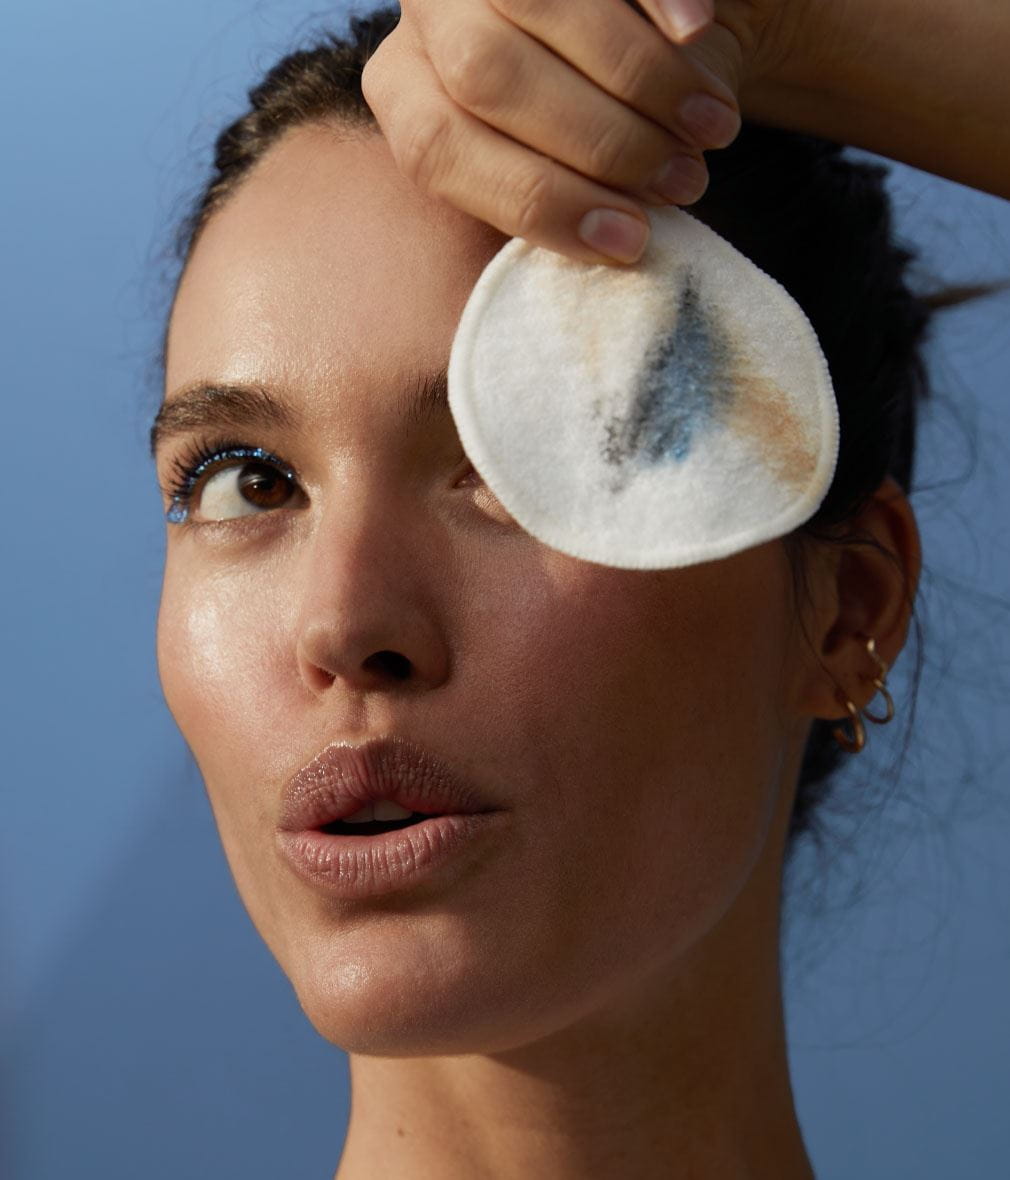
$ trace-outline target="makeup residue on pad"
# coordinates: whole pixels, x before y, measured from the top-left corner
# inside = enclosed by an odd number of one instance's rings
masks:
[[[750,439],[758,457],[779,483],[800,492],[808,486],[816,471],[817,461],[816,439],[811,438],[783,391],[770,379],[749,376],[741,372],[737,379],[739,394],[725,423],[728,431]]]
[[[733,351],[710,308],[701,301],[693,274],[688,271],[678,300],[672,333],[665,328],[653,340],[631,395],[628,412],[612,416],[605,424],[601,447],[603,459],[623,473],[612,490],[619,491],[630,474],[629,465],[649,465],[686,459],[696,436],[722,418],[733,402],[735,391]]]

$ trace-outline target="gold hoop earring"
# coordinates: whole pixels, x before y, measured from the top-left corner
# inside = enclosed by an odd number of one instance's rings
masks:
[[[869,637],[866,642],[867,652],[875,662],[877,666],[877,674],[871,679],[875,689],[875,694],[880,693],[884,696],[886,704],[886,712],[884,716],[874,715],[865,705],[862,710],[863,716],[868,720],[876,724],[887,724],[895,717],[895,709],[893,699],[885,685],[885,681],[889,670],[887,664],[876,651],[874,637]]]
[[[848,721],[852,732],[850,736],[844,728],[844,724],[836,726],[832,729],[832,735],[841,747],[848,752],[857,753],[863,749],[866,743],[865,729],[862,723],[859,711],[851,700],[845,698],[844,702],[849,716],[842,721]]]

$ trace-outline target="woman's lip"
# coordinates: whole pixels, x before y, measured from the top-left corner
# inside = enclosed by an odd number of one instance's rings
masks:
[[[380,799],[390,800],[410,811],[432,815],[469,814],[499,810],[495,801],[427,750],[406,738],[381,737],[358,744],[334,741],[291,777],[283,789],[278,826],[282,833],[304,833],[352,815],[367,803]],[[357,836],[343,839],[366,840],[386,838]],[[401,836],[396,830],[388,835]]]
[[[477,852],[507,816],[505,810],[478,813],[438,815],[409,827],[372,836],[334,835],[318,830],[277,830],[277,849],[297,875],[332,897],[347,900],[361,900],[416,886],[430,880],[452,865],[463,864],[464,854]]]

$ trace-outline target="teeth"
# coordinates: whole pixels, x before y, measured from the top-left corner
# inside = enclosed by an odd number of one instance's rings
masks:
[[[374,819],[381,821],[399,820],[408,818],[414,813],[388,800],[379,800],[374,802]]]
[[[381,821],[399,820],[408,818],[414,813],[388,800],[378,800],[367,804],[351,815],[344,817],[342,822],[349,823],[362,823],[374,820]]]

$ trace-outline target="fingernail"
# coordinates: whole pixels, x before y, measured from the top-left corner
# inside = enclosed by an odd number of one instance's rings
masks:
[[[709,180],[707,166],[695,157],[679,155],[672,158],[657,175],[650,186],[655,192],[666,200],[684,204],[695,203],[707,190]]]
[[[658,0],[660,8],[676,38],[685,39],[696,31],[709,23],[710,14],[706,5],[699,0]]]
[[[701,145],[719,148],[728,146],[740,131],[741,122],[739,114],[724,103],[706,94],[694,93],[685,98],[679,109],[679,117],[684,126]]]
[[[587,245],[603,254],[621,261],[634,262],[641,256],[648,238],[650,228],[645,222],[629,214],[611,209],[594,209],[584,215],[579,224],[578,233],[581,240]]]

